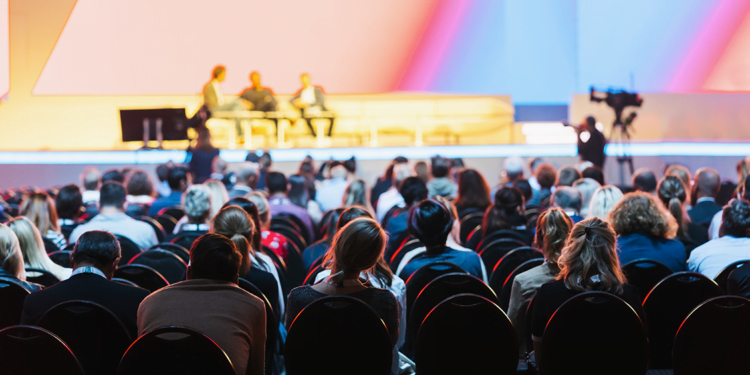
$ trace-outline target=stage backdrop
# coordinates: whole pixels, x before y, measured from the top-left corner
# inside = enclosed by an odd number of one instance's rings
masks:
[[[10,83],[10,69],[9,65],[10,61],[9,57],[10,49],[9,41],[10,43],[9,33],[10,29],[9,24],[9,7],[8,0],[0,0],[0,101],[7,99]]]

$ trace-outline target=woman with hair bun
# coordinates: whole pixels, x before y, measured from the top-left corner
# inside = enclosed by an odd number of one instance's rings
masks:
[[[678,176],[672,175],[667,175],[660,180],[657,189],[657,194],[659,199],[664,205],[675,220],[677,224],[677,234],[676,238],[685,246],[688,258],[692,250],[708,241],[708,234],[705,227],[691,222],[685,208],[688,200],[688,190]]]

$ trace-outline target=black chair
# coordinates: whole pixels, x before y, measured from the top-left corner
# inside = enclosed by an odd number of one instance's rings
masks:
[[[492,270],[498,261],[513,250],[519,248],[528,247],[523,243],[515,239],[505,238],[501,238],[482,246],[484,247],[478,252],[485,266],[488,271]]]
[[[662,280],[673,273],[671,269],[665,265],[657,261],[649,259],[637,259],[622,266],[622,270],[627,278],[629,284],[637,288],[642,299],[645,298],[652,289],[656,285]]]
[[[746,355],[750,350],[750,343],[747,339],[750,335],[750,300],[736,296],[723,296],[707,300],[692,311],[679,328],[674,341],[673,355],[674,375],[723,374],[748,374]]]
[[[741,267],[746,264],[750,263],[750,260],[743,260],[734,262],[723,269],[714,279],[714,280],[725,293],[727,292],[727,284],[728,278],[730,273],[736,269]]]
[[[70,262],[70,257],[71,251],[65,250],[61,250],[48,254],[49,258],[56,264],[63,267],[68,268],[72,268]]]
[[[303,285],[314,285],[318,274],[320,274],[324,269],[321,265],[317,265],[310,271],[303,282]]]
[[[135,219],[146,223],[150,225],[156,234],[157,238],[160,243],[166,240],[167,234],[163,226],[155,219],[148,216],[144,213],[139,215],[135,217]]]
[[[169,251],[175,254],[187,264],[190,260],[190,255],[188,249],[180,245],[164,242],[153,246],[146,251],[157,249]]]
[[[170,242],[172,244],[177,245],[184,248],[184,249],[188,249],[192,248],[192,244],[202,235],[206,234],[206,232],[200,231],[192,232],[181,232],[174,237]]]
[[[148,266],[160,273],[170,284],[183,280],[187,269],[187,264],[179,257],[173,253],[165,250],[157,249],[153,249],[142,253],[133,258],[128,264],[132,265],[137,264]]]
[[[172,234],[176,226],[178,220],[169,215],[159,215],[154,218],[160,225],[161,225],[164,230],[166,234]]]
[[[232,363],[224,351],[213,341],[208,337],[197,331],[186,327],[170,326],[158,328],[139,337],[128,349],[120,362],[117,372],[118,375],[159,375],[166,374],[199,375],[209,374],[222,375],[234,375],[235,373]]]
[[[424,246],[418,239],[414,238],[407,238],[399,247],[388,260],[389,266],[394,273],[402,261],[406,253],[418,248]]]
[[[136,219],[137,221],[139,216],[147,215],[148,211],[148,206],[144,204],[138,204],[130,203],[126,206],[125,211],[126,215],[127,215]]]
[[[289,243],[294,245],[298,250],[299,253],[307,247],[307,244],[301,234],[292,229],[287,226],[271,226],[270,231],[277,233],[283,236],[287,239]]]
[[[137,285],[137,284],[129,280],[118,278],[112,278],[112,281],[125,285],[136,287],[141,287]]]
[[[531,245],[529,236],[524,232],[516,230],[508,229],[498,230],[489,234],[485,236],[479,244],[476,250],[479,252],[488,244],[496,240],[501,238],[514,239],[519,241],[523,243],[523,246],[529,246]]]
[[[39,284],[45,287],[49,287],[59,282],[60,280],[59,278],[47,270],[35,268],[26,268],[26,281]]]
[[[494,285],[490,284],[490,287],[497,292],[499,286],[498,300],[498,304],[503,311],[508,311],[512,288],[515,279],[518,275],[544,263],[544,257],[530,259],[517,266],[503,282],[502,285]],[[493,280],[491,276],[489,281],[500,282],[500,271],[497,278]],[[509,264],[515,262],[508,259]]]
[[[339,374],[386,375],[390,373],[393,352],[388,330],[379,316],[365,303],[355,298],[347,296],[330,296],[316,300],[303,309],[295,318],[289,329],[284,350],[287,375],[306,374]]]
[[[631,306],[615,295],[602,292],[584,292],[570,299],[558,308],[547,324],[542,341],[542,352],[540,357],[542,374],[596,374],[628,375],[645,374],[648,368],[648,340],[642,322]]]
[[[507,253],[494,264],[486,268],[491,271],[489,278],[489,285],[499,294],[510,276],[515,269],[525,262],[534,259],[543,259],[544,255],[539,249],[524,246],[513,250]],[[508,285],[509,288],[512,287],[512,280]],[[501,306],[507,312],[507,304],[504,308]]]
[[[114,277],[132,281],[137,285],[152,292],[169,285],[169,282],[157,271],[150,267],[139,264],[134,264],[132,265],[127,265],[117,268],[114,273]]]
[[[239,278],[238,286],[253,295],[259,298],[263,301],[266,308],[266,332],[265,355],[265,373],[269,375],[272,374],[273,367],[272,364],[275,358],[277,334],[278,330],[278,322],[277,317],[269,300],[257,287],[245,279]]]
[[[300,234],[304,241],[305,245],[302,249],[308,246],[306,245],[312,243],[312,238],[309,237],[309,228],[296,216],[288,214],[278,214],[273,217],[271,221],[271,226],[274,226],[274,224],[280,224],[289,226],[291,223],[291,228],[295,231]]]
[[[447,299],[437,305],[424,320],[417,334],[415,352],[415,359],[418,375],[476,374],[515,374],[518,361],[518,345],[515,331],[508,317],[495,303],[483,297],[470,294],[461,294]]]
[[[288,251],[285,263],[286,267],[286,282],[291,290],[292,289],[303,284],[305,278],[308,273],[303,261],[300,249],[305,249],[298,246],[299,242],[296,242],[293,238],[301,239],[301,237],[291,237],[295,235],[291,230],[285,229],[280,232],[276,232],[288,239],[287,246]]]
[[[692,310],[706,300],[723,295],[721,288],[712,280],[699,273],[689,272],[678,272],[667,277],[657,284],[646,297],[643,302],[643,308],[649,328],[650,364],[650,369],[667,369],[672,368],[672,350],[674,339],[679,327]]]
[[[463,243],[464,247],[468,248],[475,251],[477,250],[480,243],[482,242],[483,236],[481,225],[474,228],[469,234],[466,239]]]
[[[184,209],[180,206],[173,206],[169,207],[166,207],[160,210],[157,214],[157,216],[160,216],[167,215],[173,218],[178,221],[185,215]]]
[[[71,375],[84,375],[83,370],[75,355],[61,339],[54,334],[42,328],[31,326],[17,325],[0,330],[0,364],[1,372],[5,374],[22,375],[62,374]]]
[[[459,266],[453,263],[447,262],[435,262],[423,266],[414,272],[409,278],[405,280],[407,303],[407,323],[409,320],[410,313],[414,302],[421,291],[433,280],[440,276],[451,273],[468,273]]]
[[[130,344],[133,342],[122,322],[110,311],[101,305],[88,301],[74,300],[61,303],[51,308],[43,314],[36,325],[52,332],[62,339],[70,348],[78,359],[87,374],[111,374],[115,373],[120,360]]]
[[[133,258],[143,251],[131,240],[126,237],[119,235],[115,235],[118,240],[120,244],[121,252],[121,258],[118,265],[123,266],[127,264]]]
[[[532,335],[533,327],[533,311],[534,307],[535,297],[532,297],[527,307],[526,311],[524,315],[524,333],[523,337],[526,347],[526,353],[530,353],[534,351]]]
[[[0,301],[2,301],[0,306],[0,329],[11,326],[16,325],[20,323],[23,306],[25,299],[30,293],[27,289],[25,289],[19,281],[0,278]]]
[[[61,250],[54,242],[49,239],[45,237],[42,237],[43,242],[45,249],[46,253],[48,254]]]
[[[472,231],[481,225],[483,220],[484,214],[483,212],[471,212],[460,218],[460,239],[462,243],[465,243],[468,237]]]
[[[70,251],[74,250],[76,244],[74,243],[68,243],[62,250],[66,251]]]

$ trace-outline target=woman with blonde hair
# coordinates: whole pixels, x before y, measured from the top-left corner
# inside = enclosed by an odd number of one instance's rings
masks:
[[[608,185],[596,189],[591,198],[588,211],[587,218],[598,218],[602,220],[607,220],[609,212],[613,209],[616,204],[622,199],[623,195],[622,191],[618,188],[612,185]]]
[[[270,231],[271,218],[270,207],[269,203],[265,196],[260,192],[252,192],[245,197],[256,205],[261,223],[260,233],[262,246],[267,247],[284,260],[286,260],[288,255],[289,242],[287,238],[275,232]]]
[[[21,285],[30,292],[33,292],[42,289],[42,285],[26,282],[26,276],[23,257],[17,236],[6,224],[0,224],[0,281],[6,281]]]
[[[681,242],[674,240],[678,227],[676,220],[650,194],[636,192],[627,194],[622,199],[612,210],[609,215],[609,221],[617,235],[619,260],[624,264],[639,259],[650,259],[662,263],[675,272],[687,271],[687,254],[684,246]]]
[[[65,238],[61,233],[58,223],[58,218],[55,204],[48,194],[41,192],[35,192],[27,195],[22,202],[19,208],[20,215],[28,218],[38,229],[43,238],[47,239],[54,243],[58,249],[63,249],[67,243]]]
[[[350,182],[345,191],[342,201],[342,207],[349,207],[358,206],[365,207],[369,212],[374,212],[370,204],[369,194],[369,190],[365,181],[361,179],[356,179]]]
[[[203,183],[207,188],[210,192],[211,198],[211,208],[209,214],[209,219],[214,217],[221,209],[226,202],[230,200],[225,185],[221,181],[214,179],[210,179]]]
[[[42,269],[50,272],[56,276],[59,280],[64,280],[71,277],[72,269],[62,267],[52,262],[44,249],[44,245],[40,233],[34,225],[28,218],[21,216],[10,221],[8,225],[15,234],[18,240],[22,253],[25,267]]]
[[[574,226],[557,262],[560,270],[555,280],[542,285],[536,294],[532,321],[532,337],[537,363],[542,355],[542,339],[546,325],[557,309],[569,299],[581,293],[591,291],[600,291],[615,294],[629,304],[642,319],[644,317],[641,305],[641,299],[636,288],[626,283],[627,281],[620,267],[616,249],[616,237],[615,232],[608,223],[597,218],[593,218],[582,221]]]
[[[520,353],[524,353],[526,348],[524,343],[525,333],[525,316],[527,307],[541,285],[549,282],[555,279],[559,272],[557,261],[573,227],[573,220],[560,208],[553,208],[541,213],[537,221],[535,243],[544,253],[545,262],[544,263],[516,276],[512,285],[510,301],[508,309],[508,315],[516,331],[519,342]]]

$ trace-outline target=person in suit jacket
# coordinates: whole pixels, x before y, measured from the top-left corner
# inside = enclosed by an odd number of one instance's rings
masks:
[[[311,119],[324,117],[320,115],[320,111],[327,111],[325,104],[325,98],[324,93],[321,87],[311,85],[309,75],[305,73],[301,75],[302,87],[290,101],[297,108],[301,110],[303,120],[304,120],[314,136],[316,136],[316,132],[311,123]],[[330,118],[331,123],[328,132],[328,136],[331,136],[334,123],[334,118]]]
[[[212,115],[216,112],[221,111],[237,111],[245,109],[241,98],[240,98],[227,102],[224,97],[220,84],[225,80],[226,70],[225,66],[216,66],[213,71],[211,80],[204,86],[203,95],[204,105],[208,107],[208,109]],[[238,141],[242,142],[244,133],[241,122],[238,118],[235,122]]]
[[[706,227],[707,228],[716,213],[720,211],[721,207],[715,202],[715,198],[719,191],[721,184],[720,174],[713,168],[704,167],[699,169],[696,173],[695,177],[695,181],[693,185],[692,197],[693,207],[688,213],[692,222]]]
[[[84,233],[78,240],[71,256],[71,265],[74,269],[71,277],[43,290],[31,294],[25,299],[21,320],[22,324],[35,325],[43,314],[56,305],[70,300],[85,300],[99,304],[111,311],[123,324],[133,340],[137,339],[137,313],[139,305],[149,293],[147,290],[118,283],[111,280],[121,256],[119,243],[115,236],[107,232],[95,230]]]

